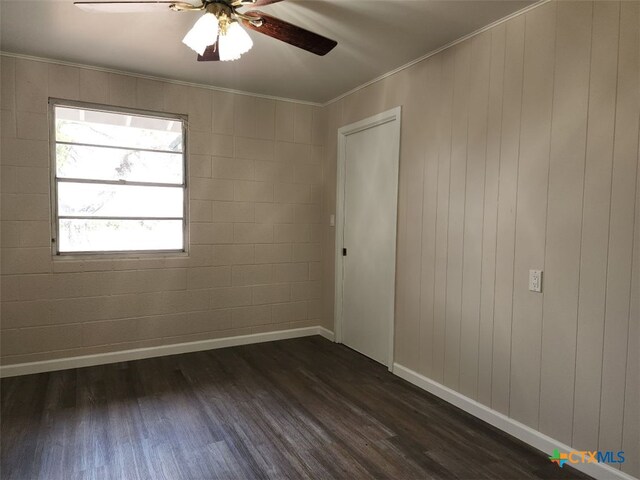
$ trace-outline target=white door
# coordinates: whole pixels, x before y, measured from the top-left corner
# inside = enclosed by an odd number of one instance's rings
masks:
[[[395,109],[391,119],[375,117],[341,130],[341,151],[343,199],[339,220],[342,224],[342,240],[338,253],[341,257],[342,275],[341,342],[355,350],[387,366],[391,366],[395,289],[396,233],[400,111]]]

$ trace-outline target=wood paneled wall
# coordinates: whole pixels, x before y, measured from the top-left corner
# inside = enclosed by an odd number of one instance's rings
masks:
[[[327,216],[335,211],[335,136],[337,128],[398,105],[403,107],[401,155],[395,361],[577,449],[627,451],[622,470],[640,477],[638,429],[640,424],[638,336],[640,283],[640,224],[638,158],[640,95],[640,2],[549,2],[327,106],[328,131],[323,208]],[[324,255],[324,326],[333,327],[333,256]],[[544,269],[544,293],[528,292],[528,269]],[[334,230],[326,227],[323,247],[330,253],[334,247]]]

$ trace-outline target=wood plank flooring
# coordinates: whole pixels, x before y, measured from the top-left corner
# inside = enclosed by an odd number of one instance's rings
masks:
[[[389,373],[386,368],[349,349],[317,336],[276,342],[12,378],[2,379],[1,474],[3,479],[335,479],[545,479],[588,478],[567,467],[559,469],[542,454]]]

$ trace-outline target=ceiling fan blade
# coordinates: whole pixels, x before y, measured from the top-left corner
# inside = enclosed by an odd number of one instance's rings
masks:
[[[123,13],[146,12],[154,12],[171,11],[170,7],[174,6],[178,9],[193,9],[194,6],[190,3],[177,1],[156,1],[150,0],[148,1],[118,1],[100,2],[80,1],[74,2],[74,5],[83,10],[88,12],[101,13]]]
[[[197,59],[199,62],[208,61],[220,61],[219,53],[219,49],[217,47],[217,41],[216,44],[211,45],[207,47],[203,55],[198,55]]]
[[[256,10],[243,13],[246,16],[262,20],[262,26],[257,26],[248,20],[242,20],[245,27],[272,37],[300,48],[321,56],[325,55],[337,45],[337,42],[284,21]]]

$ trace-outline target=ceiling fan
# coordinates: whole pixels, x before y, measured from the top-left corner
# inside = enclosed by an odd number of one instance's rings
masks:
[[[336,41],[304,29],[257,10],[242,12],[237,10],[246,6],[263,6],[282,1],[283,0],[202,0],[201,6],[181,1],[77,1],[73,3],[84,11],[113,13],[144,12],[160,12],[170,10],[178,12],[191,11],[204,12],[184,38],[182,42],[198,53],[198,61],[221,61],[235,60],[252,48],[253,43],[250,37],[240,24],[247,28],[277,39],[320,56],[325,55],[337,45]]]

